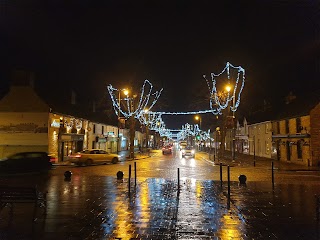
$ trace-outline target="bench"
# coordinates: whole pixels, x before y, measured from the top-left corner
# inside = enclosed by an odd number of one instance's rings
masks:
[[[11,218],[13,215],[13,208],[14,204],[21,203],[34,203],[33,220],[36,220],[36,215],[38,206],[39,207],[43,207],[44,209],[44,215],[46,212],[46,194],[39,191],[38,191],[37,187],[26,187],[6,186],[0,186],[0,212],[2,211],[4,207],[9,206],[7,207],[10,207]]]

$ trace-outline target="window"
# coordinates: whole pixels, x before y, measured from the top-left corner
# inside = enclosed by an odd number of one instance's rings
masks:
[[[95,148],[95,141],[92,141],[92,148]]]
[[[301,118],[299,117],[300,118],[296,118],[296,131],[297,133],[301,133],[302,128],[301,123]]]
[[[265,147],[266,151],[265,153],[268,154],[270,153],[270,149],[269,142],[267,141],[265,141],[265,145],[266,149]]]
[[[298,140],[297,143],[297,153],[298,159],[302,159],[302,151],[303,141],[302,140]]]
[[[280,134],[280,123],[278,120],[276,123],[276,130],[277,132],[275,133]]]
[[[285,120],[285,128],[286,132],[284,132],[288,134],[289,132],[290,134],[289,129],[289,120],[287,120],[289,119]]]
[[[96,126],[97,125],[93,124],[93,133],[96,133]]]
[[[102,126],[102,130],[101,134],[104,134],[104,126]]]

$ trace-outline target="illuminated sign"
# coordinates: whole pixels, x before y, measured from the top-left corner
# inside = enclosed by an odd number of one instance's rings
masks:
[[[59,128],[60,126],[60,119],[52,119],[51,127]]]

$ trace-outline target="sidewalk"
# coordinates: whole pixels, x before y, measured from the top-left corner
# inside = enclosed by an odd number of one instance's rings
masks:
[[[263,157],[255,157],[251,155],[236,153],[235,159],[233,161],[232,157],[232,153],[229,151],[225,151],[225,152],[224,156],[220,159],[216,157],[214,162],[214,155],[212,154],[209,155],[207,152],[200,152],[197,154],[201,154],[203,159],[205,159],[213,163],[217,163],[217,164],[221,163],[225,165],[235,166],[246,166],[267,167],[271,166],[272,162],[274,163],[274,168],[279,170],[294,171],[320,171],[320,167],[314,166],[310,166],[302,165],[290,162],[290,161],[285,162]]]

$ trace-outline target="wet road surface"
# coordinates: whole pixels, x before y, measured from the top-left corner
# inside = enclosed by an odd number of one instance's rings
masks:
[[[42,214],[43,209],[39,208],[36,222],[32,221],[33,204],[15,204],[12,220],[10,219],[9,208],[4,208],[0,215],[0,239],[320,239],[319,203],[320,184],[317,172],[311,175],[304,172],[276,170],[275,185],[271,184],[269,163],[263,163],[255,168],[234,163],[231,168],[230,198],[228,198],[228,185],[226,179],[226,167],[223,167],[223,179],[222,188],[219,179],[219,166],[203,160],[200,154],[195,161],[158,155],[137,161],[137,174],[136,185],[133,171],[129,190],[128,167],[130,163],[133,169],[134,160],[114,165],[82,167],[61,166],[46,175],[0,178],[1,185],[37,186],[40,190],[47,191],[47,215]],[[239,173],[245,173],[249,179],[246,184],[240,184],[237,178]],[[115,174],[119,169],[125,172],[123,181],[117,180]],[[70,169],[73,173],[70,180],[64,179],[63,172]],[[181,168],[178,187],[177,167]],[[299,174],[304,175],[298,179]],[[200,177],[196,178],[198,172]]]

